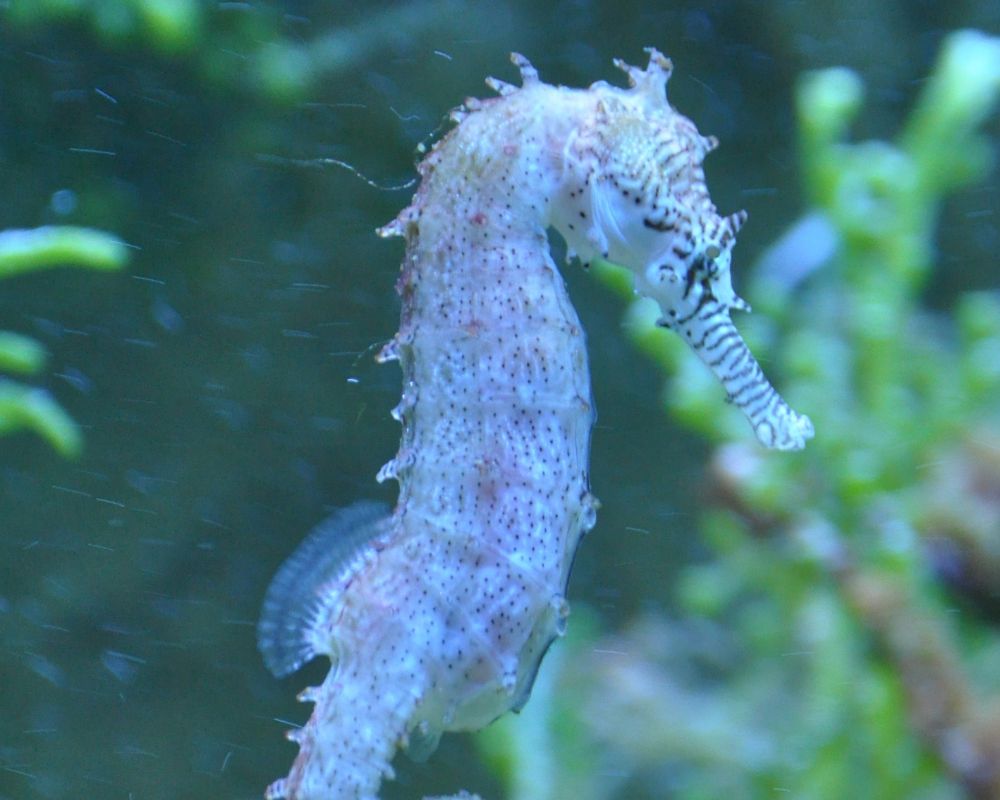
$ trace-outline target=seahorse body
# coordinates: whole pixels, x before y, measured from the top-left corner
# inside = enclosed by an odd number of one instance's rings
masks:
[[[669,62],[653,49],[646,71],[626,66],[632,86],[625,90],[600,82],[583,91],[545,85],[525,58],[514,55],[524,83],[519,89],[490,78],[498,98],[468,101],[451,115],[458,124],[419,164],[421,184],[412,202],[380,235],[404,235],[407,249],[397,287],[402,300],[401,328],[379,357],[401,362],[404,396],[392,415],[404,425],[399,453],[377,475],[399,481],[399,499],[392,516],[380,516],[369,506],[341,513],[316,531],[282,569],[268,593],[259,630],[261,649],[272,671],[285,675],[316,654],[328,655],[334,664],[325,682],[301,695],[316,706],[307,724],[291,736],[301,747],[290,773],[269,788],[267,798],[371,800],[399,745],[417,756],[429,755],[442,731],[476,729],[525,702],[544,650],[563,631],[568,610],[564,593],[578,539],[594,524],[597,504],[589,492],[587,463],[593,414],[583,331],[549,252],[545,230],[553,225],[584,260],[600,255],[635,269],[637,290],[660,301],[666,324],[683,334],[719,374],[734,402],[745,409],[761,440],[768,446],[800,447],[812,428],[776,396],[729,320],[728,308],[742,306],[730,288],[729,255],[743,214],[719,218],[704,186],[701,159],[714,145],[665,102]]]

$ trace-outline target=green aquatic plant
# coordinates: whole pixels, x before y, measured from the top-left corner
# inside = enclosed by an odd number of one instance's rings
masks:
[[[70,226],[52,226],[26,230],[8,230],[0,232],[0,279],[59,266],[74,266],[103,271],[119,269],[127,262],[127,247],[117,237],[95,230]],[[81,451],[82,439],[78,426],[46,390],[6,378],[0,378],[0,435],[20,430],[31,430],[42,436],[62,455],[73,458]],[[17,333],[2,331],[0,335],[0,370],[23,376],[38,375],[45,367],[47,354],[43,346],[32,338]]]
[[[112,47],[142,44],[161,57],[188,62],[208,81],[281,102],[300,102],[320,81],[349,74],[364,62],[394,48],[411,46],[425,36],[429,46],[450,31],[458,38],[474,34],[475,23],[459,0],[422,0],[380,8],[359,18],[354,24],[334,29],[308,40],[303,34],[313,29],[308,17],[291,14],[281,4],[203,3],[191,0],[10,0],[6,10],[0,2],[0,22],[6,17],[15,26],[25,31],[81,26]]]
[[[717,505],[704,511],[698,528],[715,558],[686,568],[677,587],[681,617],[644,619],[613,639],[584,642],[553,666],[559,677],[540,676],[535,694],[575,687],[571,705],[537,695],[519,720],[506,720],[484,734],[484,746],[519,800],[544,800],[567,794],[528,787],[584,785],[570,796],[588,798],[662,795],[666,770],[673,797],[772,796],[777,791],[797,798],[1000,796],[1000,634],[976,609],[997,592],[1000,568],[1000,293],[985,290],[958,297],[950,317],[920,305],[935,263],[934,236],[944,196],[984,178],[993,163],[993,144],[978,132],[1000,96],[1000,39],[969,31],[952,34],[897,141],[847,142],[847,130],[861,108],[863,84],[849,69],[834,69],[803,75],[796,91],[802,176],[811,208],[761,259],[745,294],[758,312],[744,327],[753,349],[764,354],[791,402],[811,415],[817,436],[801,454],[766,453],[750,441],[742,416],[723,407],[715,380],[681,340],[656,328],[657,310],[646,300],[635,301],[627,315],[634,340],[671,375],[664,396],[674,416],[718,446],[710,467]],[[577,758],[538,758],[517,745],[523,727],[558,753],[575,753]],[[611,285],[631,295],[631,281],[606,262],[597,271]],[[685,660],[704,663],[710,678],[693,676]],[[956,618],[956,603],[970,612]]]
[[[112,44],[134,37],[143,37],[156,49],[168,53],[182,52],[197,45],[206,10],[197,0],[128,0],[124,2],[107,2],[103,0],[10,0],[8,12],[9,18],[14,24],[28,28],[46,25],[84,21],[101,37]]]

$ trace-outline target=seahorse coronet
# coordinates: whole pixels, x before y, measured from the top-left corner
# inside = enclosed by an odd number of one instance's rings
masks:
[[[300,694],[313,708],[309,721],[291,736],[301,747],[288,776],[271,785],[267,797],[291,800],[374,800],[400,746],[424,758],[444,731],[473,730],[524,704],[546,649],[565,632],[569,608],[564,597],[574,554],[582,535],[595,525],[598,502],[590,492],[588,461],[593,412],[584,332],[549,251],[546,229],[553,226],[584,263],[603,257],[632,270],[636,291],[661,305],[661,324],[680,334],[721,381],[728,399],[743,411],[764,446],[797,450],[813,434],[811,422],[788,407],[765,377],[728,316],[746,305],[732,290],[731,253],[747,212],[719,216],[706,188],[701,161],[719,144],[671,107],[665,93],[673,64],[652,47],[644,70],[615,60],[628,79],[628,89],[600,81],[583,90],[546,85],[526,57],[512,54],[522,86],[487,79],[497,98],[468,100],[451,115],[457,126],[431,147],[417,167],[421,180],[412,202],[377,232],[382,237],[404,236],[406,247],[397,287],[401,302],[400,328],[376,356],[380,362],[399,361],[403,374],[403,396],[391,415],[403,425],[399,451],[376,476],[400,484],[393,513],[375,518],[367,505],[339,512],[312,534],[278,575],[266,601],[259,644],[269,666],[282,675],[314,655],[329,655],[335,664],[323,683]]]

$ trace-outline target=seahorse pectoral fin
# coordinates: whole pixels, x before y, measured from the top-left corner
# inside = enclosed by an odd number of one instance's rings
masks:
[[[427,760],[437,748],[443,731],[439,726],[432,726],[426,719],[411,728],[406,738],[405,752],[410,759],[419,763]]]
[[[322,624],[337,601],[343,585],[364,555],[366,545],[383,531],[389,512],[385,505],[372,502],[359,502],[335,512],[314,528],[278,571],[267,590],[257,630],[258,646],[268,669],[277,677],[288,675],[316,656],[322,654],[331,655],[332,643],[322,638]]]
[[[657,324],[676,331],[714,373],[726,390],[728,399],[745,414],[761,444],[768,448],[780,450],[800,450],[814,434],[813,425],[809,418],[794,411],[783,399],[769,381],[730,318],[729,308],[710,297],[703,298],[687,312],[669,312]]]
[[[548,611],[536,624],[526,649],[531,655],[522,659],[522,668],[512,701],[511,710],[516,713],[520,712],[529,699],[544,657],[555,640],[565,635],[570,608],[568,602],[562,594],[555,594],[550,600]]]

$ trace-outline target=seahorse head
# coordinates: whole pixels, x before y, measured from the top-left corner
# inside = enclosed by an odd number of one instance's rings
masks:
[[[620,89],[601,82],[590,87],[596,98],[592,111],[568,139],[564,152],[564,192],[553,208],[553,224],[564,233],[572,253],[587,261],[598,256],[633,269],[640,284],[648,273],[666,273],[685,297],[699,285],[726,307],[746,307],[733,291],[730,276],[731,250],[747,214],[743,211],[720,217],[709,195],[702,166],[705,156],[719,145],[715,138],[702,136],[692,122],[668,105],[664,88],[670,72],[670,62],[653,49],[645,71],[617,62],[629,77],[630,89]]]
[[[626,90],[603,83],[592,84],[561,153],[560,189],[549,208],[550,221],[566,238],[569,252],[587,262],[599,256],[633,271],[635,292],[657,301],[662,315],[659,324],[678,333],[721,380],[730,400],[746,414],[759,440],[767,447],[799,450],[814,433],[811,421],[790,408],[771,386],[731,320],[729,310],[750,308],[733,291],[731,276],[732,249],[747,212],[719,216],[706,187],[702,161],[719,144],[715,138],[701,135],[692,121],[675,111],[667,101],[665,89],[671,63],[655,50],[650,50],[650,62],[644,70],[616,62],[628,74],[630,86]]]

